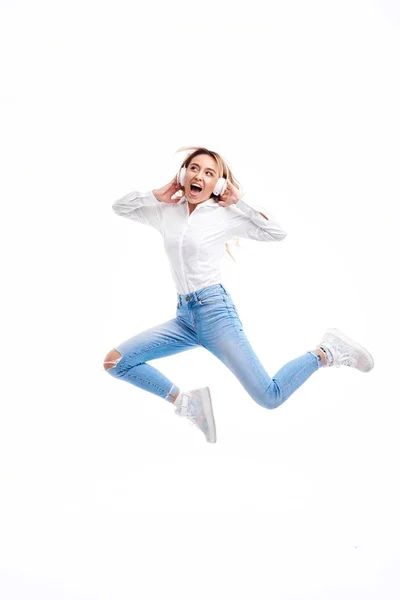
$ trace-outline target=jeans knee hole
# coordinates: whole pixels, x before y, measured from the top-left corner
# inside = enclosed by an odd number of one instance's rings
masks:
[[[122,355],[114,360],[110,361],[104,361],[103,365],[106,366],[104,365],[110,364],[114,366],[104,370],[108,370],[112,368],[118,364],[122,358]]]

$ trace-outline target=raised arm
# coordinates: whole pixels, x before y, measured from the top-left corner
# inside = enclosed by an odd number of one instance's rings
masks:
[[[242,197],[234,206],[231,217],[228,221],[228,235],[243,237],[260,241],[279,241],[284,239],[287,234],[272,214],[263,207],[263,213],[257,210],[244,201]]]
[[[112,206],[113,210],[119,215],[154,227],[162,234],[162,222],[163,212],[169,204],[175,204],[179,202],[180,198],[172,198],[182,186],[178,183],[176,175],[172,180],[161,188],[143,192],[134,191],[129,193],[118,200]]]
[[[153,227],[160,231],[162,227],[162,209],[165,205],[156,198],[151,190],[144,192],[134,191],[130,192],[118,200],[113,203],[112,208],[116,214]]]

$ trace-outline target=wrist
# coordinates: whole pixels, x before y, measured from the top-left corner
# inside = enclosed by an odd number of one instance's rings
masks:
[[[236,198],[236,204],[241,200],[242,200],[245,194],[246,193],[242,193],[241,195]]]

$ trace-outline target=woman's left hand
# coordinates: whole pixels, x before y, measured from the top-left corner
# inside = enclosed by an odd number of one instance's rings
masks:
[[[239,189],[234,186],[228,179],[227,182],[227,186],[223,194],[219,196],[218,202],[220,206],[226,207],[233,204],[236,204],[241,198]]]

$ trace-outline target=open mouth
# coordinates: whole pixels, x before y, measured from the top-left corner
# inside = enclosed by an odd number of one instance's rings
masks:
[[[201,192],[202,191],[201,187],[196,184],[191,184],[190,187],[191,194],[194,196],[198,196]]]

